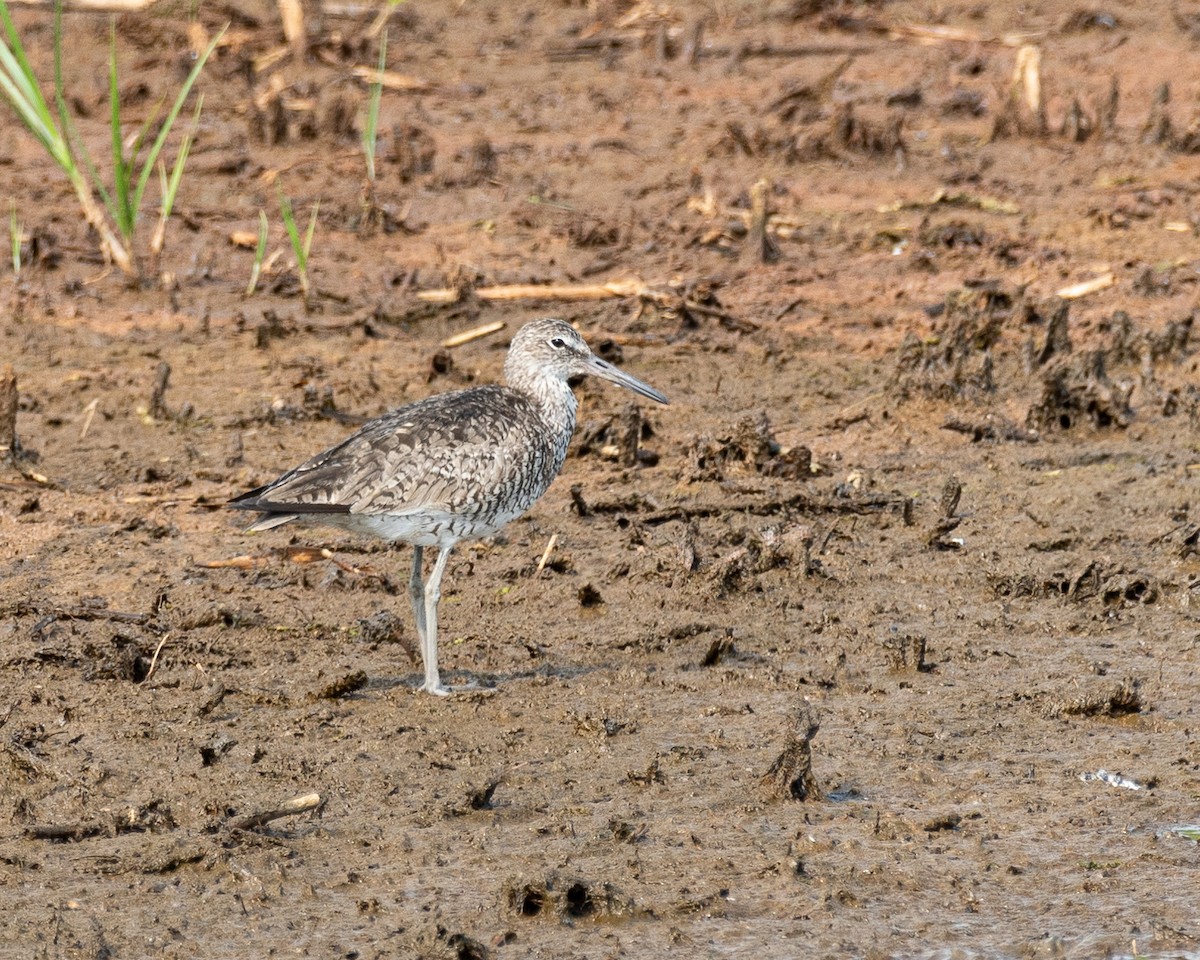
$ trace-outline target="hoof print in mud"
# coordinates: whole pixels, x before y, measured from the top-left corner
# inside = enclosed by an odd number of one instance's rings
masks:
[[[505,907],[509,915],[521,919],[554,918],[567,925],[582,920],[611,920],[631,917],[635,912],[634,902],[609,882],[596,883],[580,878],[551,873],[546,878],[531,881],[515,880],[507,884],[503,894]]]

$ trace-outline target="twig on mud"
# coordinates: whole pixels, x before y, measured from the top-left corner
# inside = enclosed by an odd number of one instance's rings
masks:
[[[231,568],[243,570],[257,569],[267,567],[278,561],[285,560],[298,564],[316,563],[322,560],[329,561],[345,573],[371,576],[376,574],[375,569],[368,564],[357,566],[340,561],[333,552],[327,548],[320,548],[300,546],[289,546],[275,549],[268,554],[249,555],[245,554],[229,558],[195,562],[196,566],[207,569],[218,569]]]
[[[132,12],[142,10],[152,5],[157,0],[70,0],[63,5],[67,9],[77,9],[93,11]],[[50,6],[55,0],[21,0],[25,4],[33,6]]]
[[[99,398],[94,398],[84,409],[84,421],[79,434],[79,440],[81,441],[86,437],[94,418],[95,413],[98,407]]]
[[[1107,288],[1113,286],[1116,278],[1112,272],[1107,272],[1089,280],[1066,286],[1056,291],[1056,295],[1064,300],[1076,299]]]
[[[244,831],[256,829],[280,818],[299,814],[318,809],[324,805],[324,799],[318,792],[311,792],[290,799],[278,807],[257,813],[232,821],[227,825],[229,830],[240,830]]]
[[[557,544],[558,534],[552,534],[538,563],[535,572],[539,574],[543,571],[553,550]]]
[[[986,35],[974,30],[935,24],[889,24],[885,29],[891,39],[899,40],[905,39],[928,45],[944,43],[996,44],[1012,47],[1019,47],[1044,36],[1044,32],[1015,33],[995,35]]]
[[[474,288],[469,292],[477,299],[503,301],[536,298],[574,300],[591,300],[639,296],[647,287],[641,281],[615,281],[596,285],[539,285],[521,284]],[[462,299],[464,292],[461,288],[440,288],[418,291],[417,298],[422,301],[436,303],[454,303]]]
[[[277,0],[284,36],[297,62],[303,64],[307,51],[307,38],[304,11],[301,3],[297,0]]]
[[[170,633],[166,632],[161,638],[153,654],[147,671],[141,682],[142,685],[148,682],[154,673],[160,653],[170,637]]]
[[[495,333],[505,328],[505,321],[497,321],[485,324],[447,338],[441,343],[444,348],[453,348],[464,345]]]
[[[423,92],[429,90],[431,86],[429,82],[416,77],[387,70],[381,70],[376,67],[354,66],[351,72],[359,80],[369,85],[376,84],[393,91],[408,92]]]

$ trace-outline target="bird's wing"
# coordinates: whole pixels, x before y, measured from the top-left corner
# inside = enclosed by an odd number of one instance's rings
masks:
[[[373,419],[351,436],[266,485],[233,500],[231,506],[273,513],[327,513],[400,514],[433,508],[455,513],[472,507],[480,496],[500,489],[513,471],[512,455],[526,459],[530,440],[515,424],[527,421],[513,417],[510,407],[527,401],[497,387],[481,387],[461,392],[435,396]]]

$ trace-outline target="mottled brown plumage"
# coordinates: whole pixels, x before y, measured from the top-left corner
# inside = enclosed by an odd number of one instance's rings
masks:
[[[568,381],[575,376],[594,374],[664,404],[667,397],[594,355],[576,331],[561,320],[545,319],[529,323],[514,337],[505,365],[506,386],[491,385],[430,397],[371,420],[352,436],[266,485],[234,499],[229,506],[266,513],[250,530],[264,530],[296,520],[323,523],[414,545],[414,564],[409,590],[421,643],[425,670],[424,690],[441,695],[449,691],[440,682],[437,664],[437,610],[441,580],[450,552],[458,542],[489,536],[530,508],[544,493],[563,465],[576,417],[576,400]],[[439,552],[427,582],[422,579],[423,548],[436,547]]]

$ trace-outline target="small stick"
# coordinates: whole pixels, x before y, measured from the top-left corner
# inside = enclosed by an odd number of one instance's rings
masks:
[[[279,818],[300,814],[319,808],[323,805],[324,800],[318,792],[311,792],[293,798],[285,802],[279,807],[240,818],[228,824],[230,830],[252,830],[265,825]]]
[[[500,331],[507,325],[504,321],[496,321],[463,332],[449,337],[442,342],[443,348],[455,348]]]
[[[64,8],[98,11],[125,12],[140,11],[152,5],[158,0],[70,0],[63,4]],[[24,4],[34,6],[50,6],[54,0],[19,0]]]
[[[149,681],[155,670],[160,653],[166,643],[170,637],[170,633],[168,632],[163,635],[154,652],[147,672],[141,683],[144,684]]]
[[[354,76],[365,84],[370,85],[377,83],[390,90],[405,92],[422,92],[430,89],[430,83],[417,77],[387,70],[381,71],[377,67],[356,66],[351,71]]]
[[[476,288],[471,292],[477,298],[483,300],[512,300],[534,298],[575,300],[589,300],[637,296],[647,287],[639,281],[615,281],[598,285],[507,285]],[[463,291],[457,288],[442,288],[419,291],[417,295],[419,300],[435,303],[455,303],[461,299]]]
[[[95,398],[85,407],[84,411],[85,417],[79,436],[81,442],[86,436],[92,423],[96,410],[98,406],[99,398]]]
[[[1040,64],[1041,56],[1039,48],[1033,45],[1024,45],[1018,50],[1013,77],[1014,87],[1020,85],[1027,108],[1034,117],[1040,116],[1042,109],[1040,74]]]
[[[298,63],[303,63],[307,49],[307,41],[304,12],[302,5],[298,0],[277,0],[284,36]]]
[[[551,535],[544,551],[537,565],[535,572],[539,574],[543,571],[553,550],[556,545],[558,537],[557,533]]]
[[[1115,279],[1113,272],[1108,272],[1092,279],[1064,287],[1056,291],[1056,295],[1063,299],[1075,299],[1105,289],[1114,285]]]

